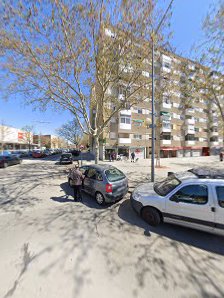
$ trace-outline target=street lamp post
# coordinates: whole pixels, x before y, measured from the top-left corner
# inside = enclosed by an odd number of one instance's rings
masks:
[[[155,108],[154,89],[155,91],[154,82],[154,57],[155,39],[157,34],[171,6],[174,0],[171,0],[160,22],[157,27],[151,34],[151,38],[152,54],[152,64],[151,68],[152,78],[152,100],[151,104],[152,116],[152,129],[151,150],[151,182],[154,182],[155,178],[155,168],[154,164],[155,154]]]

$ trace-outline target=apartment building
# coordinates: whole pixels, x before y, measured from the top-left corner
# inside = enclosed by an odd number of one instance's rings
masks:
[[[203,66],[195,62],[162,50],[156,52],[155,74],[156,72],[156,90],[160,90],[155,95],[156,115],[155,113],[156,131],[156,155],[162,157],[177,157],[209,155],[218,153],[223,147],[223,123],[216,105],[213,104],[207,97],[204,90],[193,91],[190,87],[190,80],[203,80],[203,73],[208,70]],[[127,106],[112,117],[108,126],[105,130],[101,138],[100,145],[100,159],[108,159],[111,152],[128,155],[134,151],[137,158],[149,158],[151,151],[151,101],[150,96],[146,97],[136,105]],[[126,70],[124,75],[116,86],[107,89],[108,94],[112,94],[118,98],[118,102],[125,96],[123,85],[125,81],[125,76],[132,71],[131,67]],[[142,71],[142,78],[146,79],[150,77],[150,62],[145,58],[145,70]],[[106,109],[114,109],[113,103],[107,103],[102,109],[102,118]]]

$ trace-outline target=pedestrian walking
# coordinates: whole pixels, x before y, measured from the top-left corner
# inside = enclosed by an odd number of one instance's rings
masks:
[[[84,176],[79,169],[79,165],[77,164],[74,169],[73,169],[71,174],[71,178],[73,182],[74,194],[74,201],[78,201],[78,200],[82,201],[82,191],[81,193],[82,187],[82,182],[84,178]]]
[[[114,151],[112,154],[112,161],[116,160],[116,153]]]
[[[109,160],[111,163],[112,159],[112,153],[110,153],[109,156]]]
[[[221,150],[219,157],[220,155],[220,161],[223,161],[223,152]]]
[[[131,162],[135,162],[135,153],[133,151],[131,154]]]

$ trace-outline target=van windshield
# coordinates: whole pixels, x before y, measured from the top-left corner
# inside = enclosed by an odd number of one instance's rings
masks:
[[[160,182],[155,183],[154,186],[154,191],[160,195],[163,196],[165,196],[174,189],[181,183],[175,176],[172,175],[170,176],[164,180]]]
[[[111,168],[105,171],[106,178],[107,176],[108,181],[113,182],[121,180],[125,178],[125,175],[119,170],[115,168]]]

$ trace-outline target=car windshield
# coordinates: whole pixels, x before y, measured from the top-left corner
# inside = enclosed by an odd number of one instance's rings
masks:
[[[165,196],[175,188],[181,183],[175,176],[172,175],[170,176],[164,180],[160,182],[155,183],[154,186],[154,191],[160,195],[163,196]]]
[[[105,171],[106,178],[107,176],[108,181],[113,182],[118,181],[125,178],[125,175],[119,170],[115,168],[111,168]]]
[[[65,157],[71,157],[71,154],[62,154],[61,156],[62,158]]]

